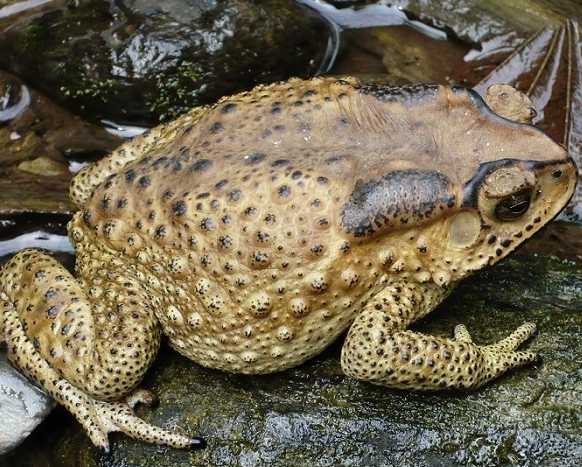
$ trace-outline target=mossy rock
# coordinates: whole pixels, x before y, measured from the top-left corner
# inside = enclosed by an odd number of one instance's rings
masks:
[[[104,118],[127,122],[148,123],[171,119],[195,106],[214,102],[221,97],[265,83],[286,79],[291,76],[308,77],[316,72],[326,50],[328,32],[323,22],[289,0],[246,1],[242,0],[156,2],[151,0],[131,0],[115,1],[87,0],[79,2],[55,2],[55,6],[8,27],[0,35],[0,65],[12,71],[54,99],[93,119]]]
[[[69,169],[72,158],[85,160],[105,155],[121,143],[121,139],[109,133],[103,128],[85,121],[56,104],[12,75],[0,70],[0,217],[12,216],[24,213],[70,214],[74,209],[68,197],[68,188],[72,175]]]

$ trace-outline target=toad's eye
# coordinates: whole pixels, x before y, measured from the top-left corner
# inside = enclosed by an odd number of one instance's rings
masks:
[[[495,208],[495,217],[501,221],[511,221],[520,217],[527,211],[530,205],[532,191],[529,189],[525,189],[511,195],[499,201]]]

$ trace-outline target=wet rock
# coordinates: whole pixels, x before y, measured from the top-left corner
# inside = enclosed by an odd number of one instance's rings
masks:
[[[403,85],[424,82],[453,83],[455,71],[463,62],[464,57],[471,48],[468,44],[457,41],[452,42],[435,38],[406,26],[396,26],[392,27],[382,27],[366,28],[362,30],[349,30],[344,33],[344,39],[348,45],[347,51],[338,61],[332,72],[340,74],[350,74],[355,69],[359,70],[358,76],[364,76],[366,81],[377,80],[381,77],[383,82],[393,85]]]
[[[567,222],[556,221],[551,223],[527,242],[518,252],[528,254],[538,254],[554,256],[559,258],[572,260],[582,264],[582,238],[580,226]]]
[[[0,429],[0,455],[9,451],[22,442],[50,412],[55,405],[52,399],[34,386],[8,363],[5,352],[0,351],[0,412],[1,416]]]
[[[160,395],[160,407],[139,409],[139,414],[150,422],[205,437],[209,445],[204,451],[190,452],[146,445],[115,434],[110,455],[93,448],[79,426],[60,410],[50,417],[23,446],[4,458],[9,466],[34,465],[38,458],[51,465],[108,466],[241,465],[270,466],[390,465],[407,466],[463,465],[519,465],[578,466],[582,461],[582,431],[579,412],[582,406],[582,347],[578,344],[582,326],[582,262],[526,252],[512,257],[464,282],[443,305],[415,328],[436,335],[451,335],[454,325],[465,322],[477,341],[487,343],[500,339],[525,321],[535,321],[541,330],[528,347],[541,355],[542,363],[512,372],[476,392],[418,393],[390,390],[349,379],[342,374],[339,364],[340,343],[320,356],[296,369],[273,375],[245,377],[204,369],[165,348],[142,385]]]
[[[104,155],[121,143],[122,139],[109,133],[105,129],[88,123],[58,106],[14,76],[0,70],[0,215],[10,215],[26,212],[49,213],[71,213],[73,208],[68,198],[68,186],[72,175],[69,158],[91,158]]]
[[[66,165],[58,163],[58,162],[43,156],[42,156],[35,159],[22,162],[18,166],[19,170],[33,174],[40,175],[49,176],[70,175]]]
[[[93,118],[101,117],[126,122],[148,122],[172,118],[194,106],[211,103],[223,96],[250,88],[259,83],[268,83],[294,76],[309,76],[317,71],[327,46],[327,30],[324,24],[289,0],[269,0],[258,2],[231,0],[192,2],[184,0],[161,2],[145,0],[104,1],[89,0],[77,2],[57,2],[42,14],[33,14],[6,28],[0,36],[0,65],[23,77],[33,85],[61,103],[65,103]]]

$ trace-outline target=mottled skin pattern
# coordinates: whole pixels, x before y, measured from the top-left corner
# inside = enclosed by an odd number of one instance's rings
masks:
[[[476,346],[463,326],[456,328],[454,339],[426,336],[405,329],[435,308],[461,278],[505,256],[557,214],[573,193],[576,169],[565,151],[536,129],[493,114],[479,97],[468,90],[438,86],[395,88],[364,85],[355,80],[317,79],[274,84],[226,99],[211,108],[196,109],[172,123],[133,140],[75,177],[70,194],[80,209],[68,227],[77,252],[76,278],[45,253],[30,250],[19,253],[0,270],[1,337],[8,343],[11,361],[77,416],[95,444],[107,448],[107,432],[121,430],[138,439],[180,447],[201,445],[201,441],[148,425],[133,415],[130,408],[142,395],[124,400],[137,386],[157,353],[162,333],[174,349],[201,365],[238,373],[269,373],[295,366],[316,355],[349,328],[342,354],[342,367],[347,375],[377,384],[408,389],[477,388],[509,369],[535,360],[533,353],[515,351],[536,329],[527,323],[502,342],[487,346]],[[494,91],[496,113],[506,117],[532,115],[521,96]]]

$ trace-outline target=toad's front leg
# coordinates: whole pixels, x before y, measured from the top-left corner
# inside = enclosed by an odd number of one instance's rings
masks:
[[[515,350],[535,332],[535,324],[525,323],[508,337],[496,344],[481,346],[474,344],[464,325],[456,326],[453,339],[426,335],[405,330],[409,324],[428,313],[440,299],[438,288],[430,286],[416,289],[398,286],[387,288],[371,301],[353,323],[343,346],[341,360],[343,370],[347,375],[376,384],[397,388],[428,390],[451,388],[469,389],[479,387],[502,374],[511,368],[521,366],[536,360],[536,353]]]
[[[82,287],[63,266],[47,254],[32,249],[18,253],[0,271],[0,341],[6,342],[10,361],[37,383],[73,414],[85,429],[95,445],[108,449],[107,433],[119,430],[137,439],[177,447],[199,446],[202,442],[148,424],[133,415],[131,399],[124,399],[140,381],[156,354],[160,340],[159,326],[153,314],[147,295],[126,270],[108,265],[107,272],[95,271]]]

